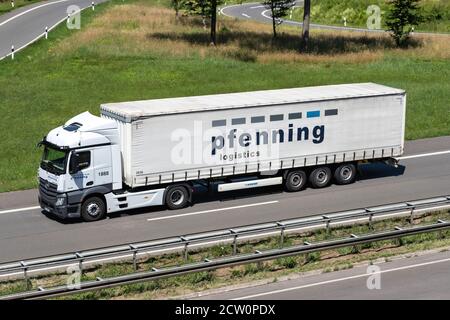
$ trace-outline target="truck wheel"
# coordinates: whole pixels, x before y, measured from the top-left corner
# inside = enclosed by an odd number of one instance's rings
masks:
[[[285,178],[284,182],[284,186],[287,191],[292,192],[294,192],[299,191],[305,187],[307,181],[307,177],[306,173],[302,170],[293,170],[288,173]]]
[[[356,167],[354,164],[348,163],[347,164],[343,164],[337,167],[334,173],[334,178],[337,184],[338,184],[342,185],[349,184],[355,181],[356,175]]]
[[[187,203],[188,203],[189,195],[188,190],[183,186],[174,186],[176,187],[169,188],[166,194],[165,199],[166,204],[169,209],[173,210],[180,209],[186,207]]]
[[[314,188],[321,188],[325,187],[330,183],[331,179],[331,172],[330,168],[323,166],[325,167],[319,167],[313,170],[309,176],[309,180],[311,184]]]
[[[101,198],[97,197],[90,197],[83,202],[81,209],[81,216],[83,220],[88,222],[97,221],[105,217],[106,213],[105,204],[104,202]]]

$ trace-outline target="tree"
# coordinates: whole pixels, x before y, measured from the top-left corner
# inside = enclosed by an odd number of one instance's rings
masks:
[[[402,46],[407,43],[410,34],[414,27],[418,25],[423,19],[420,13],[420,9],[418,5],[419,0],[389,0],[389,10],[386,17],[386,25],[397,46]]]
[[[308,48],[309,38],[310,22],[310,18],[311,0],[304,0],[304,12],[303,16],[302,33],[302,45],[305,50],[309,49]]]
[[[171,5],[174,10],[175,10],[175,14],[177,21],[179,18],[179,12],[183,5],[183,0],[171,0]]]
[[[281,18],[287,15],[288,11],[294,6],[295,2],[291,0],[265,0],[265,1],[261,3],[269,10],[271,10],[272,21],[273,31],[273,37],[275,38],[277,37],[276,28],[277,24],[281,23]]]
[[[204,29],[208,28],[207,27],[206,20],[210,17],[210,41],[211,45],[216,45],[217,39],[216,33],[217,17],[217,6],[221,4],[223,0],[184,0],[184,6],[188,13],[192,14],[196,14],[201,16]]]
[[[202,19],[203,27],[205,30],[207,26],[206,23],[206,19],[210,17],[211,7],[211,1],[209,0],[187,0],[184,2],[184,6],[187,12],[192,15],[200,15]]]

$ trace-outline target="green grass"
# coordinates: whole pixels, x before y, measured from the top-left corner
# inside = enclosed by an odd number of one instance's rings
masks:
[[[100,103],[155,98],[206,94],[355,82],[375,82],[408,90],[408,100],[406,138],[413,139],[450,134],[450,110],[448,105],[450,88],[450,60],[442,58],[403,54],[399,51],[389,51],[380,59],[365,63],[350,63],[334,62],[331,57],[327,62],[262,63],[240,58],[239,54],[230,57],[190,55],[164,55],[152,52],[136,54],[123,51],[119,54],[100,53],[85,46],[78,47],[73,52],[65,54],[53,54],[53,50],[63,39],[86,29],[94,16],[99,16],[113,6],[121,6],[123,1],[114,1],[98,6],[95,12],[88,10],[82,13],[82,30],[70,31],[61,26],[51,33],[48,41],[43,40],[18,53],[15,61],[5,60],[0,62],[0,111],[2,115],[0,130],[2,137],[0,141],[0,192],[36,187],[36,175],[41,151],[35,147],[37,142],[53,128],[62,124],[72,116],[87,110],[98,115]],[[104,39],[95,44],[100,45],[114,40]],[[243,48],[242,52],[247,52],[248,48]]]
[[[386,0],[342,0],[338,1],[334,0],[313,0],[311,4],[311,22],[321,24],[344,26],[344,22],[343,17],[345,16],[347,20],[347,26],[360,27],[367,27],[367,20],[369,16],[366,12],[369,5],[378,5],[381,10],[381,27],[385,29],[384,21],[384,17],[388,10],[388,5]],[[423,0],[420,2],[421,10],[424,20],[416,29],[418,31],[443,32],[450,33],[450,0]],[[293,20],[301,21],[303,18],[303,8],[295,8],[293,15]]]
[[[31,4],[42,1],[44,0],[15,0],[14,3],[14,7],[11,6],[11,1],[9,0],[5,0],[7,1],[0,1],[0,15],[11,11],[18,8]]]

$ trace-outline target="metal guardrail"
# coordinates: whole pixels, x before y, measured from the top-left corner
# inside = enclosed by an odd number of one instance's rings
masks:
[[[409,215],[412,222],[415,213],[432,210],[450,208],[450,195],[390,204],[346,211],[336,212],[302,218],[284,220],[207,232],[167,238],[144,242],[133,243],[65,254],[0,264],[0,278],[10,277],[14,275],[22,275],[27,283],[30,273],[42,273],[51,269],[77,264],[81,271],[86,264],[122,259],[132,259],[135,271],[137,268],[137,256],[156,252],[160,254],[182,250],[186,262],[189,248],[207,246],[223,242],[232,242],[233,250],[233,255],[237,255],[237,244],[239,240],[265,237],[272,235],[280,234],[280,247],[283,247],[284,237],[288,232],[313,230],[319,228],[326,228],[328,232],[332,226],[345,225],[367,220],[370,226],[375,219],[390,218],[397,216]]]
[[[314,243],[306,243],[286,248],[273,249],[264,251],[256,251],[251,254],[241,254],[233,256],[211,260],[207,259],[201,262],[166,268],[160,270],[153,268],[149,271],[140,272],[104,279],[97,277],[97,279],[80,283],[78,287],[74,288],[67,286],[60,286],[47,289],[41,288],[31,291],[0,297],[1,300],[22,299],[41,299],[88,291],[108,288],[116,286],[182,275],[195,272],[206,271],[226,267],[250,263],[260,262],[273,259],[290,256],[362,244],[369,242],[379,241],[398,238],[423,233],[441,231],[450,229],[450,222],[440,220],[432,225],[411,227],[404,229],[398,227],[391,231],[387,231],[376,233],[361,235],[356,235],[352,234],[350,237],[341,239]]]

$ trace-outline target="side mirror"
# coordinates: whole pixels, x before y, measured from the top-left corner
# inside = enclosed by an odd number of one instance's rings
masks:
[[[78,172],[79,166],[79,154],[75,153],[72,153],[69,166],[69,172],[70,174],[74,174],[74,173]]]

